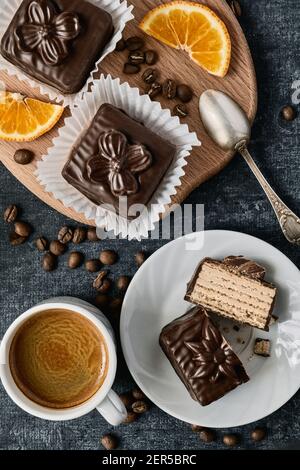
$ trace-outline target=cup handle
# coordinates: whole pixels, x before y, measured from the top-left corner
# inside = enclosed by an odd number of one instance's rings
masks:
[[[105,398],[96,408],[101,415],[105,418],[107,422],[114,426],[116,426],[122,423],[128,414],[124,405],[117,394],[112,390],[110,390]]]

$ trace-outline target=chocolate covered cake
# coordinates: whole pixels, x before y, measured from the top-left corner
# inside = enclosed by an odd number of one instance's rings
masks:
[[[223,261],[219,261],[209,258],[205,258],[198,266],[188,286],[185,299],[195,304],[200,305],[209,310],[213,311],[222,316],[229,318],[238,322],[262,329],[267,330],[271,319],[276,293],[276,288],[271,284],[264,281],[263,278],[265,273],[263,268],[255,263],[242,257],[228,257]]]
[[[89,75],[113,34],[114,29],[111,15],[90,2],[83,0],[23,0],[1,41],[0,52],[7,60],[21,69],[30,76],[56,88],[64,94],[71,94],[79,91],[84,85]]]
[[[160,345],[178,375],[194,400],[205,406],[220,398],[243,383],[247,382],[249,378],[241,362],[206,312],[203,307],[194,307],[185,314],[164,327],[159,338]]]

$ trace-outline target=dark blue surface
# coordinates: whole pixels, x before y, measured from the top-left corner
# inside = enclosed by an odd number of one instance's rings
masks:
[[[278,116],[281,106],[291,101],[293,81],[300,79],[300,9],[299,0],[244,0],[241,23],[248,39],[257,72],[259,95],[259,108],[253,131],[251,151],[270,182],[290,207],[300,214],[300,176],[299,153],[300,118],[289,124],[279,122]],[[205,204],[205,229],[225,229],[241,231],[263,239],[282,251],[299,267],[300,261],[300,249],[292,246],[283,238],[269,203],[242,159],[237,156],[224,171],[193,192],[186,202]],[[7,242],[8,228],[0,221],[0,309],[1,313],[0,336],[20,313],[41,300],[58,295],[73,295],[88,300],[93,300],[94,293],[91,287],[91,276],[82,269],[71,273],[66,267],[66,255],[61,259],[59,270],[47,275],[40,268],[40,256],[30,243],[18,248],[11,248]],[[61,423],[44,422],[25,414],[12,403],[0,386],[0,449],[98,449],[101,435],[111,429],[95,411],[77,421]],[[121,447],[125,449],[202,449],[206,447],[190,429],[188,425],[170,417],[154,407],[135,424],[120,427],[114,431],[121,437]],[[24,188],[1,165],[0,170],[1,190],[0,194],[1,212],[10,202],[22,206],[24,220],[28,220],[36,229],[36,234],[43,234],[50,239],[55,237],[60,226],[66,222],[65,218],[38,200]],[[298,392],[285,406],[261,422],[268,430],[268,439],[258,444],[253,444],[249,437],[254,424],[235,429],[241,436],[241,448],[274,448],[300,440],[300,396]],[[145,241],[141,243],[124,241],[109,241],[91,245],[86,243],[81,248],[89,258],[97,255],[100,249],[108,247],[117,249],[121,259],[111,270],[113,278],[123,273],[133,275],[135,271],[133,254],[140,249],[152,252],[163,245],[164,241]],[[119,364],[115,389],[124,391],[132,387],[132,380],[121,358]],[[208,448],[223,448],[222,437],[226,430],[219,430],[217,442],[210,444]]]

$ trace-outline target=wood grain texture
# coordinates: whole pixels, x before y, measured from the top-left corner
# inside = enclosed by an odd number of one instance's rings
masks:
[[[223,169],[233,157],[232,152],[225,152],[219,149],[206,134],[201,123],[198,110],[198,99],[202,92],[209,88],[213,88],[226,92],[236,100],[243,108],[252,122],[255,116],[257,105],[257,90],[255,73],[251,56],[246,39],[238,22],[225,0],[205,0],[201,2],[212,8],[224,21],[229,31],[232,42],[232,57],[229,71],[225,78],[217,78],[208,74],[190,60],[186,53],[169,48],[150,37],[146,37],[146,49],[154,49],[158,51],[160,59],[156,66],[160,72],[160,81],[169,78],[175,79],[178,83],[186,83],[193,88],[195,96],[188,106],[190,114],[185,120],[191,131],[195,131],[202,142],[202,147],[194,149],[187,161],[186,172],[182,179],[182,183],[173,199],[173,203],[182,203],[191,191]],[[52,140],[57,134],[58,127],[64,125],[63,117],[55,129],[36,141],[25,145],[36,153],[36,159],[32,164],[25,166],[17,165],[12,158],[16,149],[24,147],[24,144],[1,142],[0,147],[0,159],[7,168],[31,191],[46,203],[67,216],[82,223],[93,224],[93,221],[87,221],[83,215],[65,207],[61,202],[56,200],[40,186],[34,175],[37,160],[41,158],[52,144]],[[144,85],[140,74],[125,76],[122,71],[128,50],[120,53],[115,52],[109,55],[101,64],[100,72],[109,73],[114,77],[120,77],[122,82],[127,80],[131,86],[137,86],[143,91]],[[128,37],[135,34],[144,35],[138,29],[138,23],[149,9],[166,2],[154,0],[128,0],[135,6],[134,11],[135,19],[127,25],[124,36]],[[8,77],[5,71],[0,71],[0,78],[9,90],[22,92],[28,95],[41,98],[37,89],[30,89],[26,83],[21,83],[14,77]],[[158,97],[163,107],[172,109],[177,102]],[[63,116],[67,116],[70,111],[66,110]]]

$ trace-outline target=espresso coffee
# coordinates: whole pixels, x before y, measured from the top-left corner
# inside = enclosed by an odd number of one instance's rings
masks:
[[[64,309],[52,309],[37,314],[30,318],[22,324],[13,339],[9,354],[9,364],[14,381],[22,392],[30,399],[40,405],[50,408],[60,409],[74,407],[87,401],[100,389],[106,377],[108,368],[108,349],[104,338],[95,325],[83,315]]]

